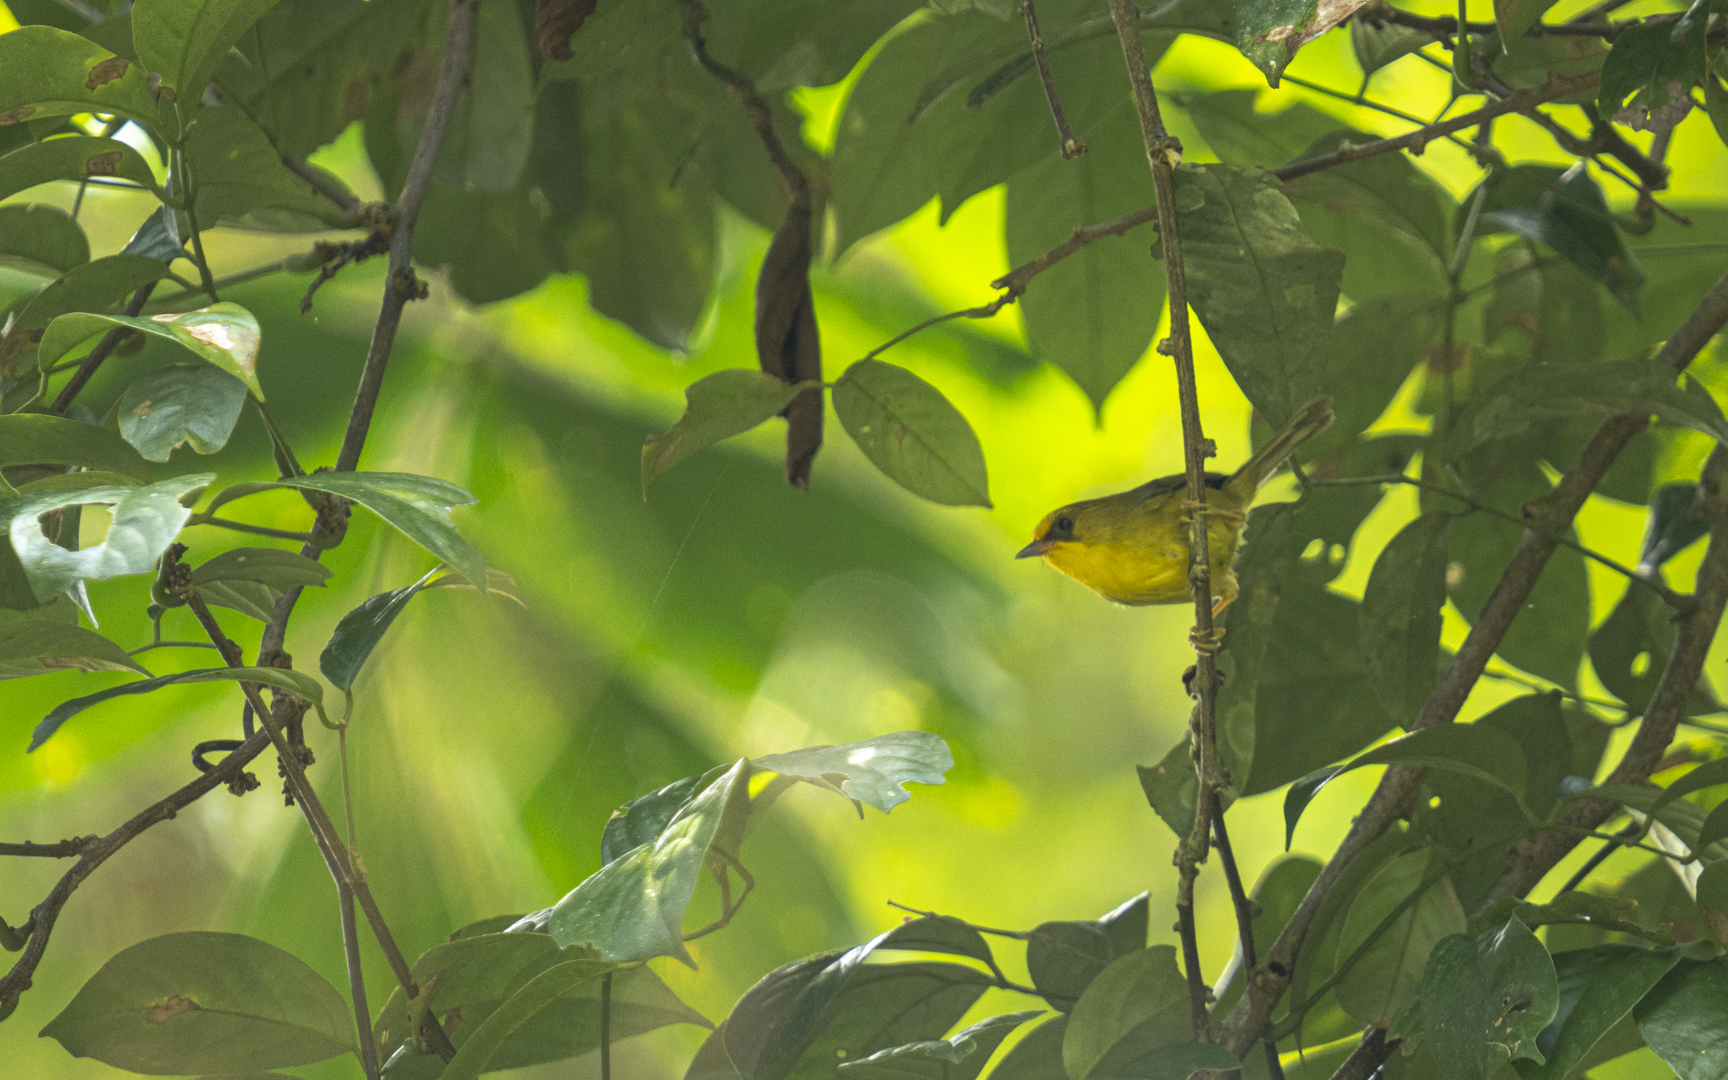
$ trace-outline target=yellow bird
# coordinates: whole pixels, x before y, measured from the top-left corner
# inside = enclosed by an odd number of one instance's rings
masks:
[[[1190,504],[1186,498],[1186,477],[1180,474],[1161,478],[1117,495],[1068,504],[1050,513],[1038,524],[1033,540],[1015,558],[1042,556],[1051,566],[1114,602],[1134,606],[1185,602],[1192,598],[1188,577]],[[1261,483],[1302,444],[1334,422],[1330,396],[1305,403],[1279,432],[1233,474],[1206,473],[1209,560],[1216,615],[1238,592],[1234,563],[1247,512]]]

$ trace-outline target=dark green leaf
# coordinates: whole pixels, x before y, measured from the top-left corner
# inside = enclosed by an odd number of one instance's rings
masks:
[[[121,436],[150,461],[166,462],[175,448],[186,444],[199,454],[212,454],[225,446],[248,396],[248,388],[244,382],[213,364],[166,367],[136,380],[123,392],[116,407]]]
[[[1208,146],[1221,161],[1229,165],[1274,167],[1298,159],[1319,137],[1338,128],[1337,119],[1301,102],[1272,113],[1259,113],[1255,107],[1261,91],[1254,89],[1236,89],[1211,92],[1173,95],[1173,100],[1186,109]]]
[[[870,359],[853,364],[833,387],[833,405],[843,425],[862,450],[883,473],[913,493],[942,504],[990,506],[986,469],[981,447],[965,418],[935,388],[907,370]]]
[[[1271,423],[1282,423],[1323,390],[1328,345],[1345,257],[1316,245],[1306,236],[1294,209],[1273,177],[1261,170],[1208,166],[1181,168],[1176,175],[1176,204],[1194,309],[1231,372],[1257,410]]]
[[[1351,901],[1335,954],[1338,969],[1354,957],[1354,964],[1340,976],[1333,989],[1341,1006],[1361,1023],[1384,1028],[1409,1000],[1422,980],[1423,966],[1438,941],[1465,928],[1465,913],[1446,881],[1436,879],[1436,869],[1445,865],[1436,852],[1426,849],[1404,854],[1383,865]],[[1418,898],[1395,916],[1394,911],[1419,892]]]
[[[906,921],[875,938],[875,949],[925,953],[934,952],[971,957],[987,965],[993,964],[993,955],[982,934],[959,920],[943,916],[928,916]]]
[[[947,1039],[912,1043],[879,1051],[863,1059],[841,1062],[837,1074],[845,1080],[974,1080],[1004,1038],[1023,1023],[1043,1014],[1038,1011],[1026,1011],[991,1017],[974,1024]]]
[[[1179,837],[1186,837],[1192,829],[1198,785],[1192,761],[1190,740],[1184,735],[1155,766],[1136,766],[1138,778],[1150,806],[1162,821]],[[1228,801],[1230,795],[1226,792],[1220,797]]]
[[[1230,1072],[1240,1070],[1244,1065],[1226,1049],[1215,1043],[1184,1042],[1157,1047],[1123,1066],[1109,1070],[1108,1080],[1185,1080],[1199,1070],[1212,1070]]]
[[[9,522],[11,544],[39,601],[46,602],[80,581],[149,572],[190,515],[180,500],[203,488],[214,478],[210,473],[179,477],[150,486],[43,492],[0,502],[0,521]],[[90,503],[111,504],[113,518],[103,543],[78,551],[63,549],[42,533],[37,519],[53,510]]]
[[[452,286],[466,299],[477,304],[499,300],[528,291],[545,279],[555,268],[548,250],[547,222],[526,192],[495,194],[432,185],[415,236],[414,257],[428,265],[449,267]],[[630,265],[642,255],[624,250],[618,257]]]
[[[1591,279],[1600,282],[1628,308],[1636,312],[1639,292],[1645,273],[1616,230],[1600,188],[1585,170],[1563,170],[1555,167],[1531,165],[1511,168],[1499,177],[1483,202],[1477,235],[1487,235],[1503,229],[1548,246]],[[1473,201],[1474,195],[1465,199],[1465,206]]]
[[[710,774],[701,774],[682,779],[631,801],[613,812],[604,828],[601,848],[603,866],[610,864],[637,847],[654,842],[672,819],[705,785],[717,778]]]
[[[1265,76],[1270,86],[1276,87],[1284,70],[1301,44],[1309,38],[1303,31],[1316,17],[1319,11],[1317,0],[1236,0],[1237,45],[1241,51]]]
[[[1362,656],[1393,722],[1408,729],[1437,681],[1441,616],[1446,600],[1447,535],[1452,516],[1443,512],[1428,512],[1407,525],[1381,550],[1369,578],[1359,612]]]
[[[1610,615],[1589,637],[1589,653],[1592,667],[1605,688],[1624,703],[1630,713],[1640,716],[1647,707],[1672,654],[1675,632],[1670,609],[1650,591],[1632,582]],[[1703,714],[1719,710],[1703,679],[1687,705],[1689,714]]]
[[[331,575],[331,569],[297,552],[264,548],[239,548],[224,552],[197,566],[192,575],[193,582],[201,587],[214,582],[235,580],[258,582],[278,590],[284,590],[290,587],[322,587]]]
[[[89,261],[89,245],[82,228],[63,211],[47,204],[28,203],[0,206],[0,266],[22,271],[30,274],[55,278]]]
[[[1186,1004],[1187,988],[1171,946],[1161,945],[1132,952],[1114,960],[1091,980],[1070,1014],[1063,1046],[1063,1063],[1068,1076],[1085,1080],[1105,1057],[1135,1029],[1172,1005]]]
[[[915,0],[846,0],[814,7],[781,5],[768,0],[746,0],[728,5],[727,18],[717,18],[705,28],[711,52],[717,59],[752,77],[761,91],[776,91],[798,86],[822,86],[841,81],[874,42],[922,5]],[[675,23],[676,16],[662,16]]]
[[[575,959],[558,964],[539,974],[508,999],[470,1034],[442,1074],[443,1080],[476,1080],[482,1072],[497,1068],[493,1061],[508,1041],[519,1029],[532,1022],[538,1014],[572,991],[590,982],[597,984],[601,977],[619,970],[624,965],[587,959]]]
[[[1706,71],[1702,79],[1708,114],[1721,141],[1728,146],[1728,90],[1716,76],[1714,72]]]
[[[426,587],[435,569],[412,585],[375,595],[343,616],[320,657],[320,670],[327,679],[340,690],[349,691],[369,656],[390,626],[411,598]]]
[[[16,413],[0,417],[0,468],[28,464],[84,467],[120,474],[132,481],[148,482],[152,478],[149,466],[130,445],[106,429],[45,413]]]
[[[1677,22],[1665,20],[1627,26],[1617,35],[1602,68],[1598,104],[1603,114],[1639,130],[1668,130],[1691,108],[1690,87],[1709,73],[1706,57],[1706,18]]]
[[[1728,939],[1728,862],[1717,860],[1704,866],[1695,883],[1695,898],[1700,917],[1718,943]],[[1699,842],[1696,847],[1700,848],[1705,845]],[[1711,823],[1706,819],[1706,830]],[[1700,840],[1705,839],[1701,830]]]
[[[930,732],[908,731],[882,735],[860,742],[830,747],[816,747],[753,759],[753,766],[833,789],[855,801],[867,803],[886,813],[911,797],[903,785],[909,781],[932,785],[944,783],[944,774],[953,767],[953,757],[944,739]]]
[[[51,737],[66,720],[93,705],[118,697],[147,693],[168,685],[181,683],[232,682],[252,682],[294,692],[322,707],[322,687],[315,679],[303,673],[281,668],[247,667],[228,667],[211,669],[196,669],[127,683],[62,703],[49,713],[34,729],[29,751],[33,751]]]
[[[146,72],[81,36],[46,25],[30,25],[0,36],[0,127],[29,119],[89,112],[118,114],[151,125],[157,118],[156,103],[146,84]]]
[[[265,623],[274,622],[273,607],[282,592],[257,582],[239,580],[214,581],[200,589],[201,596],[210,605],[225,607]]]
[[[236,303],[224,302],[191,312],[144,317],[76,312],[58,316],[44,332],[38,351],[39,365],[45,372],[83,342],[117,327],[127,327],[173,343],[241,381],[256,398],[265,400],[258,382],[256,367],[261,338],[258,323],[251,313]]]
[[[1064,1012],[1071,1012],[1081,995],[1094,978],[1118,956],[1135,949],[1117,953],[1101,923],[1076,922],[1046,922],[1034,928],[1027,942],[1027,964],[1032,983],[1051,1005]]]
[[[204,512],[208,515],[234,499],[275,488],[297,488],[336,495],[362,504],[476,585],[487,580],[485,565],[480,553],[460,537],[448,520],[455,506],[474,504],[475,497],[457,485],[434,478],[411,474],[358,472],[283,478],[279,480],[235,485],[216,494]]]
[[[44,331],[55,318],[69,312],[102,311],[119,302],[142,286],[158,280],[167,273],[167,267],[158,260],[136,255],[118,255],[98,259],[76,266],[33,297],[19,312],[10,330],[0,344],[0,367],[17,377],[37,367],[36,343],[41,340]]]
[[[1157,240],[1149,231],[1137,230],[1124,237],[1095,242],[1035,277],[1020,300],[1028,337],[1039,355],[1065,370],[1100,410],[1106,397],[1148,349],[1162,315],[1164,271],[1147,256],[1146,244]],[[1070,239],[1075,222],[1099,223],[1142,208],[1146,204],[1147,172],[1135,114],[1125,103],[1095,128],[1085,154],[1070,162],[1055,155],[1013,176],[1008,185],[1005,229],[1010,263],[1018,266]]]
[[[1709,532],[1708,520],[1696,509],[1698,484],[1667,484],[1653,492],[1650,501],[1650,515],[1639,558],[1640,573],[1658,567]]]
[[[1365,77],[1409,54],[1417,51],[1438,40],[1432,33],[1387,22],[1375,22],[1368,18],[1356,17],[1349,22],[1353,51]]]
[[[109,671],[126,670],[150,674],[117,644],[78,625],[76,612],[70,603],[61,601],[26,612],[0,608],[0,679],[21,678],[60,670]]]
[[[1265,956],[1317,877],[1322,864],[1310,856],[1283,855],[1275,858],[1262,872],[1250,893],[1255,905],[1253,932],[1257,957]],[[1244,991],[1244,976],[1241,950],[1237,948],[1221,980],[1225,987],[1213,1011],[1226,1016]]]
[[[1728,1075],[1728,1028],[1721,1023],[1721,1017],[1728,1013],[1728,958],[1721,957],[1708,961],[1682,960],[1634,1009],[1635,1021],[1647,1044],[1684,1080],[1719,1080]]]
[[[220,60],[262,14],[278,0],[150,0],[133,11],[133,35],[141,64],[147,70],[162,75],[162,86],[177,91],[188,107],[198,100]]]
[[[1442,297],[1425,294],[1378,295],[1354,304],[1335,322],[1330,347],[1328,385],[1333,398],[1334,424],[1315,438],[1303,453],[1317,455],[1355,439],[1382,415],[1413,370],[1428,357],[1439,335],[1444,304]]]
[[[1656,415],[1662,422],[1692,428],[1728,444],[1728,423],[1707,391],[1688,377],[1683,389],[1675,385],[1675,374],[1668,365],[1639,360],[1582,365],[1558,364],[1532,365],[1519,369],[1470,401],[1456,421],[1447,439],[1447,456],[1454,461],[1488,440],[1524,433],[1541,421],[1583,414],[1603,415],[1622,410]]]
[[[701,448],[751,429],[782,411],[800,391],[763,372],[744,369],[728,369],[710,374],[685,389],[687,404],[682,418],[663,436],[649,436],[642,450],[642,480],[644,492],[657,476]]]
[[[155,937],[123,950],[104,964],[41,1034],[57,1039],[74,1056],[94,1058],[119,1068],[148,1073],[246,1072],[311,1063],[353,1050],[352,1015],[338,992],[301,960],[274,946],[239,934],[188,932]]]
[[[358,219],[312,189],[311,185],[287,169],[266,133],[236,107],[203,108],[187,136],[186,156],[198,182],[195,211],[200,229],[222,223],[255,230],[295,233],[355,227]]]
[[[1512,917],[1504,925],[1471,937],[1456,935],[1440,940],[1431,953],[1421,982],[1421,1018],[1428,1045],[1444,1075],[1460,1080],[1487,1080],[1511,1059],[1543,1060],[1535,1039],[1558,1012],[1559,992],[1554,965],[1545,949],[1524,925]]]
[[[185,258],[184,239],[180,233],[180,220],[168,206],[159,206],[147,218],[130,239],[121,254],[145,256],[169,264],[178,258]]]
[[[1496,281],[1488,304],[1483,308],[1483,332],[1486,345],[1501,343],[1516,346],[1520,338],[1506,339],[1505,330],[1515,329],[1528,344],[1528,358],[1535,363],[1594,362],[1603,359],[1606,330],[1601,290],[1572,263],[1551,258],[1539,258],[1529,244],[1507,246],[1495,265]]]
[[[58,180],[81,180],[91,177],[118,177],[152,190],[158,190],[154,175],[140,154],[129,145],[110,138],[80,135],[59,137],[31,144],[0,157],[0,199],[40,184]]]
[[[1545,1067],[1530,1070],[1545,1080],[1559,1080],[1572,1072],[1607,1033],[1630,1015],[1634,1006],[1681,960],[1682,950],[1670,948],[1649,949],[1624,945],[1605,945],[1553,954],[1559,989],[1557,1017],[1537,1036],[1537,1047],[1547,1060]]]
[[[509,4],[480,4],[476,14],[470,77],[464,84],[441,148],[435,179],[447,187],[499,194],[515,191],[527,162],[534,125],[535,99],[528,41],[517,9]]]
[[[1501,38],[1508,40],[1519,40],[1531,29],[1548,9],[1553,6],[1554,0],[1495,0],[1494,6],[1495,18]]]
[[[989,1080],[1052,1080],[1066,1076],[1061,1053],[1068,1019],[1067,1015],[1058,1015],[1033,1028],[1003,1056],[992,1071]]]

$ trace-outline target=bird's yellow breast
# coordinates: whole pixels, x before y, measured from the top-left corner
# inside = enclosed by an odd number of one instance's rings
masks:
[[[1043,557],[1051,566],[1116,603],[1136,606],[1186,602],[1191,596],[1188,580],[1189,546],[1187,540],[1188,526],[1171,513],[1139,520],[1137,527],[1094,539],[1056,543]],[[1226,600],[1234,598],[1238,587],[1232,570],[1240,528],[1228,520],[1216,517],[1208,523],[1208,548],[1213,596]]]

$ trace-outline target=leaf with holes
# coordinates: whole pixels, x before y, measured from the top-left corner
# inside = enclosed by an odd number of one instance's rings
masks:
[[[1666,20],[1625,26],[1615,38],[1602,67],[1598,103],[1602,114],[1638,130],[1668,131],[1693,108],[1689,90],[1696,82],[1709,77],[1706,49],[1707,14],[1701,18],[1690,18],[1680,23]]]
[[[151,572],[190,514],[180,501],[209,484],[213,474],[196,474],[141,487],[44,492],[0,501],[0,521],[8,521],[11,543],[38,601],[46,602],[80,581]],[[54,510],[91,503],[111,505],[113,517],[105,540],[100,544],[78,551],[67,551],[43,534],[38,519]]]
[[[1473,937],[1457,934],[1438,941],[1430,954],[1421,980],[1420,1013],[1425,1039],[1444,1075],[1461,1080],[1487,1080],[1510,1060],[1527,1059],[1543,1063],[1536,1038],[1558,1013],[1559,989],[1553,961],[1533,933],[1514,917]]]
[[[238,378],[258,400],[265,400],[257,378],[256,366],[261,337],[257,319],[239,304],[224,302],[191,312],[135,317],[78,312],[58,316],[46,329],[38,349],[38,364],[45,372],[81,343],[116,327],[128,327],[178,345],[200,359]]]
[[[914,494],[944,505],[975,505],[990,507],[986,468],[981,446],[967,421],[937,389],[907,370],[878,361],[865,359],[851,366],[834,386],[832,402],[843,425],[860,448],[883,473]]]
[[[302,960],[272,945],[237,933],[187,932],[152,938],[123,950],[109,959],[41,1033],[58,1041],[73,1055],[95,1059],[129,1071],[159,1074],[236,1073],[307,1064],[353,1051],[353,1017],[340,994]]]
[[[943,738],[930,732],[908,731],[878,736],[862,742],[830,747],[816,747],[753,759],[753,765],[759,770],[769,770],[834,790],[852,800],[869,804],[886,813],[911,797],[904,786],[907,781],[936,786],[945,783],[944,774],[954,766],[952,754]]]

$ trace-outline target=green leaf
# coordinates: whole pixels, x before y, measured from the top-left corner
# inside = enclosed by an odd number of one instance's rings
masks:
[[[224,552],[197,566],[192,573],[192,582],[201,587],[219,581],[248,581],[261,583],[277,590],[285,590],[290,587],[322,587],[333,572],[318,562],[296,552],[266,548],[244,547]]]
[[[1192,761],[1191,741],[1185,736],[1178,740],[1155,766],[1136,766],[1137,775],[1149,805],[1163,822],[1179,837],[1186,837],[1192,829],[1195,814],[1198,783]],[[1220,794],[1221,805],[1227,806],[1234,797],[1228,789]]]
[[[738,1076],[774,1080],[834,1075],[837,1060],[860,1060],[881,1050],[940,1037],[952,1027],[991,983],[989,976],[952,963],[863,964],[883,937],[843,952],[827,952],[789,963],[769,973],[741,998],[720,1030],[726,1056]]]
[[[159,191],[153,172],[138,152],[127,144],[105,137],[77,135],[58,137],[31,144],[0,157],[0,199],[40,184],[58,180],[81,180],[91,177],[119,177],[154,191]]]
[[[813,8],[757,2],[742,5],[735,16],[705,26],[712,56],[750,76],[764,92],[799,86],[824,86],[842,80],[871,46],[907,15],[923,6],[915,0],[842,0]],[[587,33],[591,24],[585,24],[581,33]]]
[[[1708,392],[1688,376],[1683,388],[1675,385],[1676,375],[1669,365],[1640,360],[1581,365],[1565,364],[1530,365],[1514,372],[1468,402],[1449,433],[1446,448],[1449,460],[1456,460],[1483,442],[1526,432],[1541,421],[1583,414],[1602,415],[1623,410],[1655,415],[1660,422],[1692,428],[1728,444],[1728,422]]]
[[[1435,944],[1422,978],[1420,1013],[1427,1043],[1444,1075],[1461,1080],[1487,1080],[1511,1059],[1526,1058],[1543,1063],[1535,1039],[1558,1012],[1559,990],[1553,961],[1532,933],[1514,917],[1501,926],[1471,937],[1452,935]]]
[[[1307,37],[1303,31],[1319,12],[1318,0],[1236,0],[1236,43],[1242,54],[1260,70],[1270,86],[1277,87],[1283,71]]]
[[[608,865],[637,847],[654,842],[678,812],[691,801],[709,783],[718,778],[713,770],[707,773],[687,777],[630,801],[613,812],[604,827],[601,847],[602,865]]]
[[[27,203],[0,206],[0,266],[34,275],[56,278],[89,260],[89,245],[82,228],[63,211],[47,204]]]
[[[586,983],[597,983],[601,977],[619,970],[624,965],[587,959],[576,959],[557,964],[536,976],[507,1000],[471,1033],[442,1074],[444,1080],[474,1080],[483,1072],[498,1068],[492,1062],[509,1038],[559,999]]]
[[[189,112],[199,99],[222,57],[277,0],[139,0],[132,10],[133,38],[144,69],[161,75],[161,85],[178,93]]]
[[[1669,130],[1692,106],[1689,96],[1693,84],[1709,75],[1706,54],[1707,17],[1674,22],[1666,20],[1626,26],[1615,38],[1601,71],[1598,105],[1603,115],[1640,130]]]
[[[1513,89],[1527,89],[1541,86],[1556,78],[1575,76],[1600,69],[1608,53],[1607,45],[1595,35],[1551,35],[1526,36],[1506,40],[1502,50],[1502,39],[1497,30],[1481,38],[1474,38],[1473,53],[1491,62],[1493,73]],[[1595,100],[1592,88],[1558,99],[1559,103],[1581,104]]]
[[[1222,1046],[1215,1043],[1182,1042],[1159,1047],[1110,1072],[1110,1080],[1185,1080],[1197,1071],[1208,1070],[1231,1072],[1241,1070],[1244,1064]]]
[[[102,311],[118,303],[141,287],[162,278],[168,272],[165,264],[155,259],[137,255],[117,255],[94,260],[75,267],[47,286],[23,307],[0,346],[0,366],[16,377],[37,366],[37,357],[33,347],[42,339],[44,331],[56,317],[71,312]]]
[[[426,265],[449,267],[451,284],[464,299],[474,303],[487,303],[518,295],[535,287],[557,268],[550,252],[546,221],[526,191],[498,194],[454,189],[435,184],[429,188],[415,236],[414,257]],[[623,252],[620,257],[629,265],[644,259],[644,252]]]
[[[1728,146],[1728,90],[1716,76],[1714,72],[1706,71],[1702,80],[1708,114],[1719,138],[1724,144]]]
[[[149,1073],[243,1072],[306,1064],[353,1051],[352,1015],[338,992],[304,962],[276,947],[237,933],[186,932],[152,938],[123,950],[107,961],[41,1033],[58,1041],[74,1056],[95,1058],[117,1068]]]
[[[247,384],[215,365],[202,364],[194,366],[170,366],[138,378],[122,394],[116,406],[120,435],[150,461],[167,462],[173,449],[186,444],[199,454],[211,454],[224,448],[248,397]]]
[[[1129,1034],[1167,1008],[1187,1003],[1187,986],[1175,958],[1175,948],[1166,944],[1131,952],[1111,962],[1087,986],[1070,1015],[1063,1043],[1063,1064],[1069,1077],[1083,1080]]]
[[[184,247],[185,237],[181,235],[180,219],[168,206],[158,206],[137,230],[123,249],[122,254],[145,256],[170,265],[176,258],[188,258]]]
[[[642,450],[642,481],[644,493],[654,478],[699,449],[757,426],[784,410],[800,390],[764,373],[746,369],[728,369],[711,374],[685,388],[687,404],[684,414],[665,436],[649,435]]]
[[[1675,635],[1670,609],[1649,590],[1631,582],[1608,618],[1589,637],[1589,652],[1592,668],[1607,690],[1622,701],[1631,714],[1640,715],[1646,710],[1672,653]],[[1688,714],[1701,715],[1720,710],[1702,679],[1687,705]]]
[[[1323,135],[1339,128],[1337,119],[1302,102],[1268,113],[1259,113],[1255,107],[1261,91],[1256,89],[1235,89],[1201,93],[1178,93],[1171,98],[1186,110],[1212,152],[1227,165],[1275,167],[1296,160]]]
[[[1551,248],[1593,280],[1601,283],[1634,314],[1645,273],[1615,227],[1601,189],[1585,170],[1567,170],[1546,166],[1516,166],[1501,174],[1482,203],[1477,235],[1490,235],[1503,229]],[[1463,201],[1468,206],[1474,199],[1474,192]]]
[[[238,303],[223,302],[193,312],[134,317],[78,312],[59,316],[48,326],[38,350],[39,366],[45,372],[82,343],[117,326],[132,328],[182,347],[200,359],[239,379],[257,399],[265,400],[255,372],[261,334],[255,317]]]
[[[1035,926],[1027,940],[1027,967],[1033,985],[1050,1005],[1063,1012],[1071,1012],[1086,989],[1097,976],[1117,958],[1145,948],[1144,940],[1119,948],[1100,921],[1051,921]]]
[[[1316,246],[1303,231],[1295,211],[1274,177],[1262,170],[1209,166],[1180,168],[1176,174],[1176,206],[1189,278],[1191,304],[1228,368],[1253,405],[1270,423],[1281,423],[1323,390],[1327,349],[1344,263],[1343,254]]]
[[[1357,17],[1348,21],[1353,51],[1365,78],[1382,68],[1405,56],[1436,42],[1438,38],[1430,32],[1386,22],[1378,23],[1366,18]]]
[[[1609,1031],[1630,1016],[1635,1005],[1680,961],[1684,950],[1671,948],[1650,949],[1625,945],[1604,945],[1562,952],[1553,955],[1559,990],[1558,1011],[1553,1021],[1537,1037],[1537,1048],[1547,1060],[1545,1067],[1530,1070],[1542,1080],[1560,1080],[1570,1074]]]
[[[1700,918],[1718,944],[1728,938],[1728,862],[1719,860],[1705,865],[1695,881],[1695,898]],[[1710,820],[1706,819],[1705,830],[1701,830],[1700,841],[1704,840],[1703,832],[1708,831]],[[1695,844],[1695,850],[1704,847],[1704,842]]]
[[[1495,0],[1494,6],[1495,18],[1501,39],[1514,41],[1523,37],[1540,19],[1543,14],[1552,6],[1555,0]]]
[[[16,413],[0,417],[0,468],[30,464],[83,467],[121,474],[129,481],[149,482],[152,478],[150,467],[130,445],[106,429],[45,413]]]
[[[1354,957],[1355,963],[1340,976],[1333,989],[1341,1006],[1362,1024],[1385,1028],[1421,983],[1426,958],[1441,939],[1465,930],[1465,912],[1445,879],[1434,880],[1435,871],[1444,865],[1436,852],[1424,849],[1404,854],[1383,865],[1352,899],[1339,938],[1335,965],[1340,969]],[[1394,916],[1394,911],[1412,895],[1420,893],[1416,901]]]
[[[1708,519],[1696,509],[1698,484],[1667,484],[1654,491],[1650,499],[1650,514],[1645,537],[1640,551],[1639,566],[1641,572],[1657,567],[1709,533]]]
[[[1302,451],[1319,458],[1327,449],[1345,445],[1360,435],[1382,415],[1413,370],[1430,356],[1430,349],[1440,337],[1444,307],[1443,297],[1426,294],[1390,294],[1370,297],[1353,305],[1334,324],[1328,364],[1335,422]]]
[[[534,79],[521,18],[514,6],[502,3],[480,3],[476,12],[470,75],[465,81],[450,120],[434,175],[437,181],[450,187],[499,194],[516,190],[528,160],[535,119]]]
[[[1025,1022],[1044,1014],[1036,1010],[988,1017],[946,1039],[911,1043],[878,1051],[865,1058],[840,1063],[836,1074],[844,1080],[975,1080],[1004,1038]]]
[[[1150,234],[1137,229],[1126,236],[1093,243],[1034,277],[1019,301],[1029,340],[1039,355],[1062,368],[1100,409],[1109,393],[1146,352],[1158,327],[1164,300],[1164,270],[1146,255]],[[1123,103],[1090,134],[1087,152],[1071,162],[1054,155],[1010,178],[1007,191],[1006,234],[1009,262],[1018,266],[1071,239],[1075,222],[1100,223],[1145,207],[1147,170],[1135,113]]]
[[[1283,855],[1275,858],[1261,873],[1250,893],[1256,912],[1253,921],[1253,937],[1257,956],[1265,956],[1274,945],[1277,936],[1293,915],[1321,870],[1322,864],[1312,857],[1300,855]],[[1225,1016],[1240,997],[1244,987],[1244,971],[1239,952],[1226,970],[1225,987],[1213,1011]]]
[[[1639,1031],[1647,1043],[1683,1080],[1719,1080],[1728,1075],[1728,1030],[1719,1019],[1728,1011],[1728,958],[1721,957],[1708,961],[1682,960],[1633,1010]]]
[[[76,611],[69,603],[58,602],[28,611],[16,611],[0,608],[0,679],[21,678],[60,670],[109,671],[129,670],[148,675],[147,671],[114,642],[78,625]]]
[[[816,747],[753,759],[754,768],[796,778],[833,790],[857,802],[868,803],[885,813],[911,797],[903,785],[910,781],[934,786],[945,783],[944,774],[953,767],[953,757],[944,739],[930,732],[907,731],[882,735],[860,742],[830,747]]]
[[[228,667],[209,669],[196,669],[123,684],[65,702],[55,708],[34,729],[29,751],[33,751],[47,741],[68,719],[92,706],[117,697],[147,693],[175,683],[250,682],[290,691],[308,699],[322,710],[322,686],[309,675],[287,669],[258,667]]]
[[[43,603],[67,590],[78,581],[149,572],[190,515],[180,500],[206,486],[214,477],[210,474],[196,474],[142,487],[43,492],[0,502],[0,521],[9,522],[11,545],[29,579],[36,598]],[[37,520],[52,510],[92,503],[111,504],[113,518],[103,543],[78,551],[68,551],[47,538]]]
[[[1066,1075],[1063,1064],[1062,1051],[1068,1019],[1067,1015],[1058,1015],[1033,1028],[1004,1055],[991,1072],[989,1080],[1059,1080]]]
[[[276,488],[293,488],[331,493],[366,507],[479,587],[488,580],[482,555],[458,535],[448,518],[456,506],[473,504],[478,500],[461,487],[443,480],[411,474],[358,472],[354,473],[328,473],[235,485],[216,493],[204,512],[207,516],[234,499]]]
[[[1446,602],[1447,535],[1452,516],[1443,512],[1428,512],[1408,524],[1389,541],[1375,561],[1359,610],[1362,656],[1393,722],[1409,728],[1437,681],[1442,609]]]
[[[969,424],[938,390],[907,370],[878,361],[864,360],[851,366],[833,388],[833,405],[845,429],[878,469],[910,492],[940,504],[991,506],[983,452]]]
[[[266,133],[236,107],[202,108],[187,135],[186,155],[189,169],[196,174],[198,187],[194,209],[200,229],[220,224],[271,232],[301,233],[356,227],[359,219],[313,189],[310,184],[286,168]],[[186,0],[163,0],[169,4]]]
[[[26,120],[88,112],[117,114],[153,126],[157,117],[156,101],[147,86],[146,72],[79,35],[45,25],[29,25],[0,36],[0,127]]]
[[[340,690],[349,691],[366,661],[392,623],[413,596],[426,588],[436,568],[411,585],[375,595],[343,616],[320,657],[320,669],[325,678]]]

